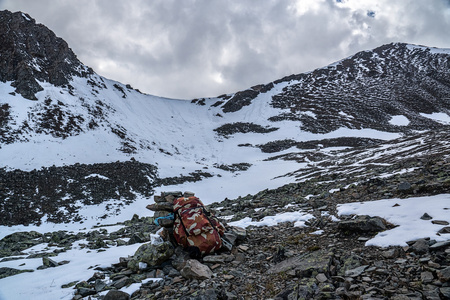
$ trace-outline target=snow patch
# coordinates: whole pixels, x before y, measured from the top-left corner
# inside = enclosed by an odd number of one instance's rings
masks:
[[[450,222],[450,194],[443,194],[429,197],[421,197],[401,199],[397,198],[366,202],[341,204],[337,206],[338,215],[348,215],[353,214],[360,215],[379,216],[398,226],[398,227],[379,233],[373,238],[366,242],[366,246],[373,246],[386,247],[393,245],[406,246],[408,241],[429,237],[437,241],[442,241],[450,239],[449,235],[437,235],[437,232],[444,226],[433,224],[431,220],[423,220],[419,218],[426,212],[436,220],[442,220]]]
[[[262,220],[258,221],[254,221],[249,217],[236,221],[228,223],[229,225],[234,226],[245,228],[249,226],[275,226],[279,223],[286,222],[295,222],[294,225],[296,227],[300,227],[304,226],[305,222],[306,221],[313,218],[313,215],[302,211],[295,212],[287,212],[278,214],[274,216],[265,216]]]
[[[439,123],[444,124],[450,124],[450,117],[448,114],[444,113],[434,113],[430,114],[420,113],[421,116],[431,119]]]
[[[109,180],[109,178],[105,176],[98,174],[92,174],[85,176],[84,179],[93,178],[95,177],[100,179]]]
[[[402,115],[395,115],[397,116],[392,116],[391,120],[388,122],[392,125],[399,126],[405,126],[409,125],[410,121],[409,120],[406,116]]]

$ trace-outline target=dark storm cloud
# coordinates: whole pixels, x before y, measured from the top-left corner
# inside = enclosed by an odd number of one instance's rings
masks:
[[[449,2],[442,0],[423,1],[411,0],[394,1],[390,0],[340,0],[257,1],[165,0],[152,1],[86,0],[73,1],[63,0],[0,0],[0,9],[20,10],[28,13],[40,23],[44,24],[67,41],[82,62],[90,66],[99,74],[131,85],[147,93],[171,97],[184,98],[211,96],[238,91],[260,83],[266,83],[294,73],[300,73],[321,67],[359,51],[373,48],[394,41],[407,42],[442,47],[450,47],[450,42],[447,36],[450,20]]]

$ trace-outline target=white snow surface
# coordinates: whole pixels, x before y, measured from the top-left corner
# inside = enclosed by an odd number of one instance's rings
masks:
[[[435,113],[437,112],[430,114],[420,113],[421,116],[431,119],[439,123],[444,124],[450,124],[450,117],[448,114],[444,113]]]
[[[390,124],[398,126],[405,126],[409,125],[410,121],[409,120],[406,116],[402,115],[395,115],[397,116],[392,116],[391,120],[389,122]]]
[[[432,223],[433,220],[441,220],[450,222],[450,194],[443,194],[434,196],[399,199],[398,198],[356,203],[338,204],[338,215],[348,215],[353,214],[360,215],[379,216],[398,226],[392,229],[379,233],[373,238],[366,242],[366,246],[375,246],[386,247],[393,245],[406,246],[408,241],[429,237],[437,241],[442,241],[450,239],[450,235],[447,234],[437,235],[437,232],[445,225],[437,225]],[[419,218],[425,213],[427,213],[434,218],[431,220],[423,220]]]
[[[78,245],[84,241],[77,241],[75,247],[71,250],[61,253],[56,257],[50,257],[54,260],[58,262],[65,260],[71,261],[67,264],[42,270],[36,270],[42,263],[42,258],[30,259],[23,259],[0,263],[0,267],[9,267],[17,269],[31,269],[35,272],[28,273],[24,273],[9,277],[0,279],[0,299],[4,300],[25,299],[72,299],[74,291],[73,288],[61,288],[62,285],[75,281],[85,281],[96,272],[90,267],[109,267],[113,263],[117,263],[119,257],[135,254],[134,253],[141,244],[135,244],[127,246],[116,247],[112,247],[103,252],[89,251],[89,249],[81,249]]]
[[[274,216],[265,216],[262,220],[258,221],[254,221],[249,217],[247,217],[238,221],[231,222],[227,223],[232,226],[236,226],[240,227],[245,228],[249,226],[274,226],[279,223],[286,222],[295,222],[294,225],[296,227],[301,227],[306,226],[304,222],[308,220],[313,218],[313,215],[307,213],[300,210],[296,212],[288,212],[277,214]]]

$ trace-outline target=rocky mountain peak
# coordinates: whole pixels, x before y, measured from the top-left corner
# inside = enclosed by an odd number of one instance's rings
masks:
[[[25,98],[32,100],[36,100],[35,92],[43,90],[39,82],[48,82],[57,86],[68,84],[69,80],[74,76],[85,76],[93,73],[92,69],[88,68],[81,63],[65,41],[55,35],[52,31],[42,24],[36,24],[35,20],[27,14],[20,12],[12,12],[5,10],[0,12],[0,81],[4,82],[8,81],[12,81],[12,86],[16,87],[16,93],[21,94]]]
[[[352,56],[330,65],[310,72],[286,77],[273,83],[286,82],[293,82],[274,97],[271,106],[287,110],[282,114],[272,118],[273,122],[287,119],[301,121],[303,130],[318,133],[328,133],[344,126],[351,129],[370,128],[390,132],[405,132],[411,130],[421,130],[436,129],[442,125],[429,119],[427,115],[448,111],[450,95],[450,51],[446,49],[438,49],[401,43],[391,43],[372,50],[359,52]],[[392,121],[392,116],[404,116],[406,122],[402,127]]]

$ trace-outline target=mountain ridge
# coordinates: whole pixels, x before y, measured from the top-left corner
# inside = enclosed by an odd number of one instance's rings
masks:
[[[20,94],[25,98],[32,100],[37,100],[35,93],[44,90],[39,81],[45,81],[58,86],[67,85],[72,76],[77,76],[84,77],[89,74],[93,74],[93,70],[84,66],[77,58],[66,42],[62,39],[56,36],[53,32],[43,25],[36,24],[35,20],[27,14],[20,12],[12,13],[6,10],[1,12],[0,17],[0,54],[2,58],[0,68],[0,82],[11,81],[12,86],[16,87],[15,92]]]

